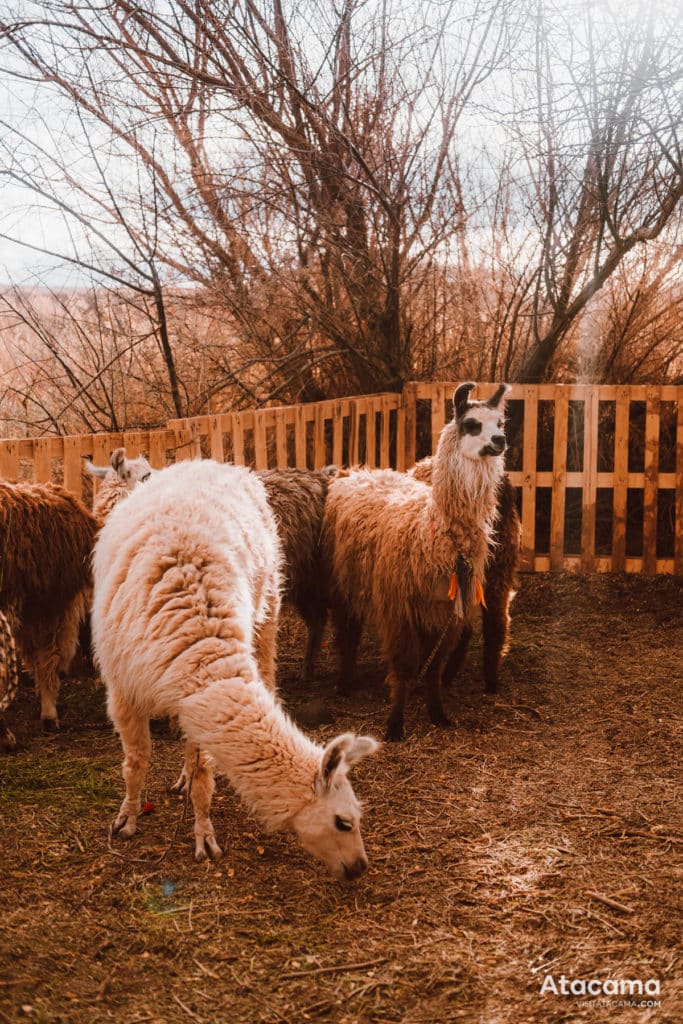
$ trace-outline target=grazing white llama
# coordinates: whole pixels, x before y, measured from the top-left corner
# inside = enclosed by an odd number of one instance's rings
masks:
[[[132,460],[126,457],[126,448],[120,447],[113,451],[110,458],[110,467],[100,467],[86,461],[85,467],[88,473],[102,482],[93,500],[93,514],[102,524],[115,505],[128,496],[138,484],[149,479],[153,471],[144,455]]]
[[[432,487],[391,470],[354,472],[330,482],[323,520],[322,551],[332,581],[331,596],[341,656],[340,690],[348,690],[363,622],[370,621],[377,631],[388,668],[387,682],[392,692],[392,708],[387,727],[387,740],[402,739],[405,701],[408,686],[424,670],[426,702],[431,721],[440,725],[449,724],[442,705],[441,672],[481,597],[492,538],[498,488],[504,471],[503,397],[507,389],[503,384],[487,402],[469,402],[468,397],[475,384],[461,384],[454,394],[454,419],[443,428],[433,463]]]
[[[275,522],[262,483],[248,469],[195,460],[163,470],[112,512],[98,538],[93,561],[95,586],[92,619],[94,649],[107,689],[109,714],[123,742],[126,794],[113,828],[126,838],[134,835],[151,749],[149,718],[154,716],[175,715],[186,740],[184,769],[195,814],[195,859],[221,856],[209,816],[214,767],[228,779],[249,808],[269,830],[292,830],[305,849],[323,861],[336,877],[356,878],[368,867],[360,831],[360,809],[346,776],[349,766],[378,747],[374,739],[343,734],[322,749],[299,731],[279,706],[274,691],[276,631],[280,597],[280,551]]]

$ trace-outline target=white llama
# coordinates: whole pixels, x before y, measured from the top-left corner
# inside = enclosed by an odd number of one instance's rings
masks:
[[[208,814],[214,787],[213,768],[225,774],[244,802],[269,830],[293,830],[304,848],[323,861],[337,878],[356,878],[367,868],[367,861],[360,832],[360,808],[345,774],[353,763],[378,748],[374,739],[344,734],[322,748],[302,734],[279,706],[274,692],[276,631],[280,597],[280,551],[276,528],[262,482],[246,468],[194,460],[160,471],[112,512],[101,531],[94,554],[95,592],[92,619],[94,648],[108,692],[108,712],[123,742],[126,795],[113,827],[126,838],[134,835],[151,749],[149,719],[154,716],[175,715],[186,739],[184,770],[195,812],[195,858],[222,855]]]

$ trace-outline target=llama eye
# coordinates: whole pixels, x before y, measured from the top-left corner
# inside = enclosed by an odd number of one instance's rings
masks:
[[[353,827],[352,823],[344,819],[339,816],[335,816],[335,826],[337,830],[347,832],[352,831]]]
[[[477,435],[481,433],[482,425],[479,420],[473,418],[464,419],[462,426],[465,433],[473,435]]]
[[[152,473],[148,473],[141,477],[141,482],[145,482],[146,481],[150,478],[151,474]]]

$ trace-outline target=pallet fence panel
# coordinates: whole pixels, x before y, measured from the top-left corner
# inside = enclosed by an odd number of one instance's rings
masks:
[[[616,389],[613,492],[612,559],[612,571],[623,571],[625,566],[626,552],[628,473],[629,425],[630,403],[630,390],[628,386],[621,386]]]
[[[532,571],[534,567],[535,551],[535,540],[537,453],[538,395],[536,387],[526,386],[524,392],[523,451],[522,474],[522,540],[521,567],[523,571]]]
[[[582,471],[583,475],[582,498],[582,547],[581,564],[584,572],[594,572],[595,564],[596,504],[597,492],[598,422],[599,407],[598,391],[594,388],[583,388],[584,415],[583,430],[583,460]]]
[[[648,388],[646,394],[645,443],[643,501],[643,570],[647,575],[656,573],[657,551],[657,496],[658,486],[660,418],[660,401],[658,388]]]
[[[558,388],[555,395],[553,453],[553,480],[551,504],[550,541],[550,566],[552,571],[561,571],[563,567],[565,524],[567,462],[568,428],[569,400],[565,389]]]
[[[513,385],[508,398],[523,402],[522,468],[508,474],[513,484],[522,490],[522,571],[615,571],[683,574],[683,386]],[[361,417],[365,417],[364,462],[371,467],[392,465],[401,472],[414,464],[418,448],[418,431],[427,427],[434,451],[446,418],[445,401],[459,382],[410,382],[401,394],[387,393],[291,406],[215,414],[170,421],[164,430],[0,440],[0,478],[11,481],[26,477],[40,483],[61,478],[68,489],[82,497],[83,457],[88,455],[96,465],[108,465],[111,451],[124,444],[130,457],[146,452],[153,469],[162,469],[167,463],[207,455],[224,462],[227,442],[236,464],[254,463],[257,468],[295,464],[300,468],[323,466],[330,457],[335,464],[359,465],[361,453]],[[567,488],[582,490],[581,554],[564,552]],[[583,403],[582,469],[568,469],[570,402]],[[550,489],[549,553],[536,551],[537,488]],[[600,468],[598,458],[612,459],[599,445],[601,403],[614,403],[614,438],[613,467]],[[675,404],[675,469],[669,454],[666,465],[660,457],[662,402]],[[543,469],[539,470],[539,454],[548,443],[538,437],[540,400],[554,404],[554,438]],[[600,555],[596,554],[597,497],[611,491],[612,524],[600,521]],[[659,489],[673,502],[658,554]],[[642,556],[635,546],[634,523],[642,503]],[[629,471],[629,452],[641,455],[644,443],[644,467]],[[496,384],[478,384],[477,396],[483,401],[495,390]],[[644,430],[639,415],[632,423],[633,402],[645,404]],[[418,414],[418,401],[432,403],[428,421]],[[629,499],[631,490],[637,498],[632,510]]]

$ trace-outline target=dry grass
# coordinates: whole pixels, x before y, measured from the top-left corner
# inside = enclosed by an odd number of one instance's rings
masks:
[[[104,721],[101,693],[89,678],[65,686],[61,736],[39,736],[36,700],[25,686],[10,723],[26,749],[0,763],[0,804],[4,821],[0,867],[0,1018],[1,1022],[275,1024],[282,1022],[442,1024],[446,1022],[679,1021],[682,989],[676,878],[683,836],[677,817],[683,605],[680,580],[527,576],[515,606],[514,637],[499,698],[484,699],[476,646],[464,677],[448,701],[457,724],[453,733],[429,727],[420,698],[410,703],[406,743],[386,747],[357,770],[356,789],[365,799],[365,836],[372,869],[355,887],[335,884],[285,836],[263,836],[222,783],[212,816],[226,855],[219,865],[196,866],[192,860],[191,823],[178,799],[165,792],[180,766],[178,743],[165,733],[158,737],[147,796],[156,805],[132,843],[109,842],[108,827],[121,797],[119,745]],[[583,1006],[577,997],[539,996],[544,964],[556,978],[659,978],[662,1006],[649,1008]],[[331,700],[336,721],[315,731],[322,740],[347,727],[381,734],[387,710],[377,661],[368,645],[360,668],[363,689],[353,701]],[[326,650],[317,693],[303,692],[293,680],[301,652],[301,627],[289,616],[282,627],[281,690],[290,707],[331,693],[332,659]]]

